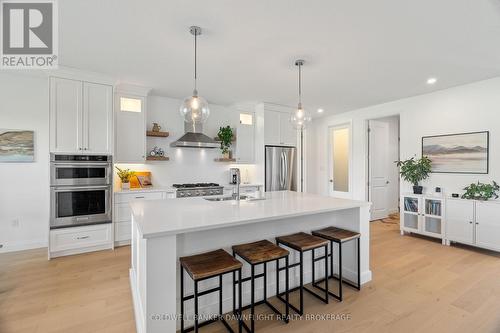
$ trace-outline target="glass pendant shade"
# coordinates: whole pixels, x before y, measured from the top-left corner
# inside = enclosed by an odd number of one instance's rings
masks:
[[[196,93],[191,96],[185,98],[180,108],[180,113],[183,118],[185,122],[191,123],[192,122],[203,123],[206,121],[210,114],[209,106],[207,101],[202,97],[198,96]]]
[[[312,119],[311,117],[306,110],[303,109],[301,105],[300,104],[298,108],[297,109],[292,111],[290,115],[290,122],[294,128],[298,130],[302,130],[306,128],[311,121]]]

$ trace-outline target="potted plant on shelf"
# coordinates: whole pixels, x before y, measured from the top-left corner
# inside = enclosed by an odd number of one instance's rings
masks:
[[[220,127],[218,134],[218,138],[220,139],[221,143],[220,148],[222,152],[223,156],[223,158],[228,159],[230,158],[230,151],[229,149],[231,145],[233,136],[233,132],[230,126],[225,126],[227,127]]]
[[[423,187],[419,185],[420,181],[427,179],[431,170],[431,160],[427,156],[423,156],[422,158],[417,160],[413,157],[404,161],[397,161],[395,162],[400,169],[400,175],[404,180],[413,184],[413,190],[414,194],[422,194]]]
[[[466,191],[462,196],[461,195],[462,199],[466,199],[479,200],[486,201],[492,198],[497,199],[499,198],[498,191],[500,190],[500,186],[494,181],[490,184],[480,183],[478,180],[477,184],[473,183],[463,189]]]
[[[120,169],[120,168],[116,166],[117,171],[118,170],[117,174],[121,181],[121,186],[122,190],[129,190],[130,188],[130,180],[135,174],[135,172],[130,170],[131,169]]]

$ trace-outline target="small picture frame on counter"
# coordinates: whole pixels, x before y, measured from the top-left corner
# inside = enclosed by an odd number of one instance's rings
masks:
[[[455,193],[452,193],[452,197],[455,198],[459,198],[459,194]]]
[[[441,187],[436,187],[435,190],[436,193],[441,193],[442,191]]]

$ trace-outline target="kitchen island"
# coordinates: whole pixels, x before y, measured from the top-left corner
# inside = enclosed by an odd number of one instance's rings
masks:
[[[222,248],[231,253],[231,246],[263,239],[268,239],[274,242],[274,237],[302,231],[306,232],[328,226],[336,226],[361,233],[361,284],[371,280],[371,272],[369,266],[369,212],[370,204],[366,202],[328,197],[304,193],[281,191],[279,192],[265,192],[264,200],[220,201],[209,201],[202,198],[170,199],[132,202],[132,262],[130,276],[137,329],[138,333],[175,332],[177,328],[179,308],[179,257]],[[356,282],[356,246],[353,242],[343,247],[343,273],[345,278]],[[217,294],[203,296],[200,301],[200,314],[218,313]],[[224,278],[224,291],[223,309],[226,313],[232,309],[232,279]],[[311,282],[311,270],[310,255],[304,255],[304,283]],[[270,263],[268,267],[268,296],[272,296],[276,287],[269,282],[274,281],[275,267]],[[297,286],[299,279],[298,270],[290,270],[290,287]],[[200,290],[215,286],[217,281],[207,280],[200,283]],[[249,285],[243,285],[243,305],[247,304],[249,299]],[[187,277],[185,281],[186,294],[191,294],[193,284]],[[317,262],[317,277],[324,275],[323,263]],[[186,315],[193,312],[193,302],[185,302]],[[262,297],[262,284],[257,282],[256,299]],[[298,256],[291,250],[290,259],[291,264],[297,260]],[[244,265],[243,275],[248,276],[248,265]]]

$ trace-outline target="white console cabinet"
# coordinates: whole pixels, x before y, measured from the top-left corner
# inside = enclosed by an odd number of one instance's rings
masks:
[[[405,232],[415,233],[437,238],[442,239],[445,244],[445,213],[444,206],[445,200],[441,197],[429,196],[421,195],[407,194],[402,196],[401,197],[401,204],[400,225],[401,235]]]
[[[449,198],[447,201],[447,230],[446,235],[447,243],[456,242],[470,245],[496,251],[500,251],[500,202],[496,201],[483,201]]]

